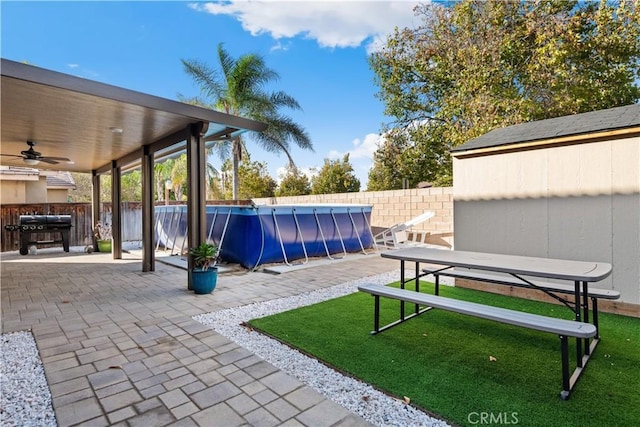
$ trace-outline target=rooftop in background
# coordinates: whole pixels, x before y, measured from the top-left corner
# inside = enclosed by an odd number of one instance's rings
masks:
[[[72,176],[70,172],[66,171],[41,171],[41,175],[46,176],[47,188],[52,189],[76,189],[75,181]]]
[[[640,126],[640,104],[632,104],[632,105],[542,120],[524,123],[493,130],[477,138],[471,140],[450,150],[454,153],[463,151],[490,148],[527,142],[538,141],[616,130]]]

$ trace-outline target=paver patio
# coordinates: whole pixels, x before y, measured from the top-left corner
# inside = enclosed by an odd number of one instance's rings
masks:
[[[148,426],[227,426],[244,425],[267,426],[346,426],[369,425],[366,421],[335,403],[214,331],[192,319],[195,315],[301,293],[396,269],[396,263],[374,254],[275,275],[260,272],[223,274],[219,277],[217,289],[210,295],[196,295],[186,289],[187,271],[157,262],[155,272],[142,273],[139,259],[126,253],[123,260],[113,261],[110,254],[48,251],[39,251],[38,255],[21,256],[16,253],[1,254],[1,333],[32,330],[43,362],[59,426],[91,425]]]

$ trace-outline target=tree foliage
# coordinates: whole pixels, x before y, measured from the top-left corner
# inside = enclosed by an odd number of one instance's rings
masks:
[[[369,170],[367,190],[373,191],[403,188],[403,180],[407,179],[410,188],[415,188],[419,183],[424,181],[441,186],[451,185],[451,159],[449,153],[449,147],[445,142],[443,135],[444,128],[441,123],[433,122],[428,126],[410,126],[404,129],[400,128],[391,129],[383,140],[382,144],[373,157],[373,167]]]
[[[274,197],[277,183],[268,173],[267,166],[265,162],[252,161],[247,155],[238,166],[238,175],[240,179],[240,186],[238,190],[238,197],[241,199],[247,199],[269,197]],[[231,180],[232,176],[232,165],[230,160],[226,160],[222,166],[221,183],[223,190],[224,199],[233,199]]]
[[[161,201],[165,201],[165,197],[167,196],[170,198],[169,192],[166,187],[171,179],[171,173],[176,159],[168,159],[161,162],[156,162],[154,165],[155,187],[156,195],[156,200]]]
[[[75,189],[69,191],[71,199],[74,203],[90,203],[92,195],[92,182],[91,175],[86,173],[70,172],[74,180],[76,187]]]
[[[142,177],[140,169],[136,169],[123,174],[122,173],[121,180],[121,200],[124,202],[136,202],[142,200]]]
[[[290,196],[307,195],[311,193],[311,189],[310,182],[307,176],[303,173],[293,164],[289,164],[286,169],[286,172],[280,183],[276,192],[276,197]]]
[[[186,200],[184,193],[187,185],[187,161],[186,154],[182,154],[176,158],[172,165],[170,173],[171,178],[172,190],[175,197],[175,200],[180,201]]]
[[[353,167],[349,160],[349,154],[345,154],[342,160],[338,159],[334,160],[325,159],[322,167],[316,176],[312,177],[311,182],[311,194],[329,194],[349,192],[358,192],[360,189],[360,180],[355,176]]]
[[[397,175],[403,159],[386,158],[392,154],[417,159],[419,155],[409,156],[405,151],[430,150],[428,157],[434,161],[414,170],[421,170],[426,174],[413,180],[450,181],[451,169],[448,158],[448,150],[493,129],[519,123],[632,104],[640,98],[637,80],[640,76],[640,27],[639,6],[635,1],[589,2],[542,0],[466,0],[450,4],[428,3],[416,7],[416,14],[421,20],[419,27],[398,29],[388,39],[384,48],[371,56],[370,61],[386,114],[396,118],[394,125],[384,130],[388,142],[383,146],[373,174],[374,186],[397,185]]]
[[[219,68],[214,68],[199,60],[182,60],[185,72],[199,85],[203,98],[186,99],[180,96],[186,102],[227,113],[253,119],[267,124],[266,131],[249,134],[265,151],[286,154],[290,162],[294,162],[290,153],[291,142],[304,149],[314,150],[309,136],[304,128],[282,113],[280,109],[287,108],[301,110],[299,103],[292,97],[283,91],[268,92],[267,87],[279,79],[278,73],[266,65],[264,58],[259,55],[251,53],[234,58],[219,44],[217,49]],[[232,140],[219,141],[218,147],[224,155],[231,152],[233,180],[233,199],[239,196],[239,178],[238,167],[246,150],[244,138],[239,136]]]

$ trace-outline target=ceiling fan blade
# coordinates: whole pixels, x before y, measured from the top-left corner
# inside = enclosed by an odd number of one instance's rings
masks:
[[[48,157],[42,157],[37,159],[35,159],[41,162],[52,164],[56,164],[60,163],[58,161]]]
[[[46,156],[42,156],[44,157],[40,157],[39,160],[48,159],[48,160],[61,161],[68,162],[72,161],[68,158],[60,157]]]
[[[21,155],[13,154],[0,154],[3,156],[8,156],[12,157],[21,158],[28,164],[37,164],[37,162],[41,162],[51,164],[57,164],[62,161],[72,164],[74,163],[68,158],[64,157],[46,156],[42,156],[40,152],[34,150],[33,147],[37,144],[33,141],[27,141],[27,145],[30,146],[28,150],[21,151]]]
[[[8,154],[0,153],[1,156],[6,156],[19,158],[23,158],[23,156],[21,155]]]

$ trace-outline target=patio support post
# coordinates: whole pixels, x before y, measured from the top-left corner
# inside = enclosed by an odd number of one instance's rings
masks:
[[[111,169],[112,181],[111,185],[112,193],[112,249],[113,259],[122,259],[122,223],[121,194],[121,168],[117,166],[117,161],[113,161]]]
[[[143,260],[142,267],[143,272],[155,271],[155,263],[154,226],[154,188],[153,184],[154,162],[154,156],[148,144],[143,147],[142,165],[142,256]]]
[[[92,217],[92,222],[91,229],[92,231],[90,236],[94,251],[98,251],[97,242],[93,234],[93,229],[100,220],[100,177],[94,169],[92,172],[92,209],[91,213]]]
[[[208,123],[202,122],[190,125],[187,129],[186,151],[187,157],[187,219],[188,249],[199,245],[206,240],[206,178],[205,174],[206,158],[205,145],[203,137],[208,128]],[[193,267],[193,260],[188,256],[188,270],[191,271]],[[192,290],[191,275],[188,275],[188,289]]]

